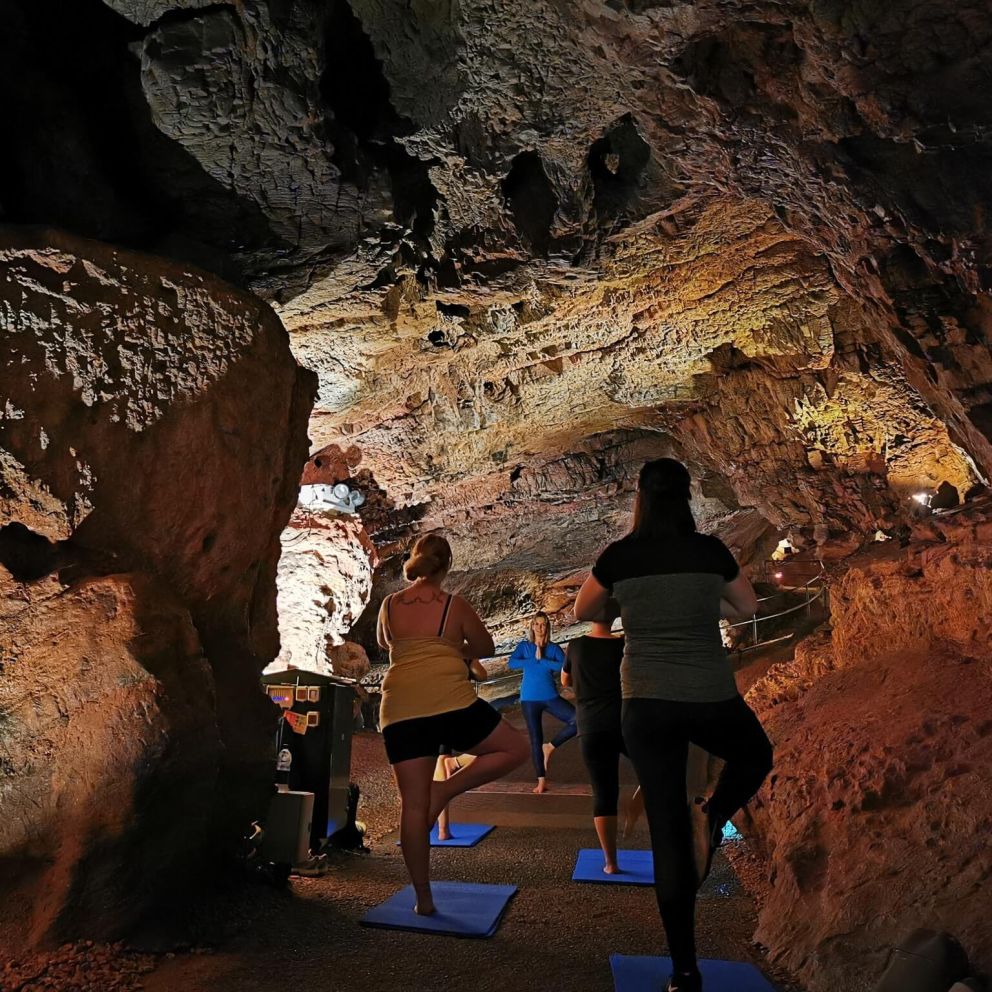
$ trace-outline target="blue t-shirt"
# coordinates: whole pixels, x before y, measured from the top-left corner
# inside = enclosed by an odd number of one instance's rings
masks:
[[[523,677],[520,695],[521,701],[544,701],[555,698],[558,694],[554,676],[560,673],[565,662],[565,656],[561,648],[556,644],[550,643],[543,650],[544,657],[538,660],[536,656],[537,650],[536,645],[527,639],[519,643],[508,661],[508,669],[523,669]]]

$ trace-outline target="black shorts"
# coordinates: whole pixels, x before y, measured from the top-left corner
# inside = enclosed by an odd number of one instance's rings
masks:
[[[491,705],[482,700],[477,700],[468,707],[432,716],[413,718],[392,723],[383,728],[382,733],[388,759],[390,764],[421,757],[437,758],[440,750],[445,745],[459,752],[469,751],[480,743],[494,731],[501,721],[501,716]]]

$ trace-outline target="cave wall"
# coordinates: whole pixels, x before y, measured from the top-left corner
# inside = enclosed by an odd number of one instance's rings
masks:
[[[466,567],[459,580],[509,633],[536,604],[567,610],[567,593],[600,547],[625,529],[637,460],[673,452],[687,461],[714,503],[701,518],[749,558],[784,528],[826,557],[850,555],[882,533],[902,543],[919,524],[912,496],[950,481],[962,496],[992,474],[992,247],[990,229],[992,23],[981,0],[945,4],[758,0],[754,2],[329,0],[325,2],[158,0],[12,0],[0,11],[0,122],[12,139],[0,165],[0,219],[15,225],[44,224],[205,266],[275,304],[297,360],[318,373],[308,474],[322,455],[369,497],[361,518],[382,559],[359,630],[367,632],[380,595],[397,583],[398,551],[421,530],[445,529]],[[228,687],[275,653],[274,533],[293,505],[288,490],[270,503],[265,477],[289,479],[302,457],[303,401],[286,353],[248,367],[203,434],[223,440],[217,451],[181,443],[182,463],[130,453],[207,408],[189,398],[219,396],[230,376],[187,382],[181,370],[217,367],[211,336],[163,340],[141,384],[98,333],[64,343],[75,390],[107,419],[77,423],[62,392],[44,407],[43,434],[25,435],[37,396],[20,388],[4,411],[6,517],[67,546],[44,550],[19,534],[10,555],[74,565],[78,575],[148,575],[168,588],[194,627],[213,681]],[[805,902],[793,933],[762,922],[769,944],[820,983],[845,972],[836,918],[817,937],[815,900]],[[44,327],[49,310],[73,312],[77,274],[63,287],[58,248],[25,284],[18,303]],[[216,693],[223,763],[254,762],[254,721],[239,739],[233,694]],[[148,290],[165,310],[150,317],[109,289],[100,307],[152,328],[200,295]],[[906,657],[906,680],[922,707],[927,676],[900,630],[879,620]],[[794,692],[769,716],[792,734],[813,710]],[[224,528],[261,497],[264,525],[239,544]],[[897,666],[887,654],[829,676],[852,679]],[[794,856],[808,891],[819,891],[817,852]],[[858,657],[847,614],[829,657]],[[955,628],[954,605],[941,599],[926,615],[938,630]],[[255,437],[290,422],[278,456]],[[242,487],[240,469],[269,459],[273,471]],[[272,326],[268,312],[237,296],[261,326]],[[185,516],[193,505],[203,525],[190,540]],[[291,412],[264,407],[297,389]],[[129,600],[138,583],[100,594]],[[894,676],[876,692],[898,702]],[[774,803],[804,817],[783,791]],[[140,665],[137,654],[118,655],[115,666]],[[960,682],[979,684],[972,665]]]
[[[985,783],[992,760],[992,666],[990,662],[989,604],[992,600],[992,507],[987,498],[958,512],[929,519],[905,549],[886,545],[848,560],[830,588],[832,632],[819,633],[798,646],[794,661],[774,667],[746,694],[775,744],[775,769],[743,823],[769,859],[770,892],[761,909],[756,939],[770,948],[773,957],[801,976],[813,992],[841,987],[856,992],[871,989],[886,964],[888,950],[918,926],[949,931],[965,945],[976,973],[992,968],[992,928],[985,908],[992,861],[986,840],[992,827],[992,805]]]
[[[333,511],[309,509],[301,506],[296,509],[281,537],[281,549],[277,577],[280,644],[279,664],[321,673],[352,674],[354,667],[332,650],[340,647],[370,600],[373,572],[378,560],[376,549],[359,518]],[[335,665],[336,657],[343,662],[345,670]]]
[[[299,474],[307,454],[306,425],[314,390],[313,377],[294,362],[283,326],[266,305],[204,273],[53,230],[0,228],[0,319],[2,323],[0,543],[3,583],[0,725],[4,746],[0,858],[4,862],[1,940],[11,946],[85,931],[106,938],[139,924],[150,907],[161,910],[198,875],[232,854],[247,822],[259,814],[271,782],[271,706],[258,689],[258,674],[278,650],[275,585],[280,535],[296,502]]]

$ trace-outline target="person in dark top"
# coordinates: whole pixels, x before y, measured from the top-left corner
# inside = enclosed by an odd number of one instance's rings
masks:
[[[562,685],[574,687],[579,741],[593,790],[593,819],[598,839],[604,855],[604,874],[619,873],[617,859],[617,817],[619,794],[619,761],[621,754],[626,754],[621,731],[621,703],[620,666],[623,654],[623,636],[612,633],[612,625],[619,615],[619,607],[611,600],[592,624],[589,634],[571,641],[566,652],[566,659],[562,672]],[[636,799],[628,811],[628,825],[635,816]]]
[[[574,706],[559,695],[554,677],[561,672],[565,659],[562,649],[551,641],[551,625],[548,615],[539,611],[531,622],[528,638],[520,642],[508,660],[508,668],[522,670],[523,676],[520,694],[521,706],[530,737],[532,758],[538,782],[533,792],[539,795],[547,791],[546,768],[552,752],[577,734]],[[565,725],[550,742],[544,743],[542,719],[545,710]]]
[[[656,896],[674,965],[667,992],[701,992],[702,982],[696,957],[694,919],[696,892],[705,877],[727,821],[753,797],[772,767],[772,747],[758,720],[739,694],[719,632],[720,617],[744,618],[753,615],[758,605],[753,589],[726,547],[715,537],[698,533],[690,508],[690,475],[684,466],[674,459],[662,458],[645,464],[640,472],[632,532],[603,551],[576,599],[575,614],[578,619],[593,619],[612,596],[620,605],[626,643],[621,668],[623,738],[641,784],[652,842]],[[686,803],[686,760],[690,741],[727,762],[710,799]]]

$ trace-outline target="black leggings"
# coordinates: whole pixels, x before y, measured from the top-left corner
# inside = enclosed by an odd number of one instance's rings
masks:
[[[593,817],[616,816],[618,811],[619,789],[619,756],[627,754],[621,733],[612,731],[598,731],[587,733],[581,733],[579,738],[584,762],[588,771],[593,791]]]
[[[727,701],[712,703],[692,703],[650,699],[630,699],[623,702],[623,737],[641,785],[653,851],[656,896],[675,971],[688,973],[696,969],[694,920],[697,880],[693,855],[691,827],[686,792],[686,765],[690,741],[726,762],[709,805],[714,825],[722,826],[753,797],[772,767],[772,747],[757,718],[739,695]]]

